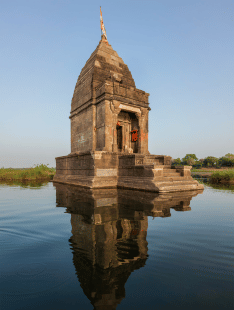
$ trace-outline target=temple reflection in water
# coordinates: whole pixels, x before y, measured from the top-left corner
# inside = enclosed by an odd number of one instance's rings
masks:
[[[78,279],[85,294],[88,297],[95,309],[116,309],[117,306],[125,296],[125,284],[133,271],[144,266],[147,260],[148,244],[146,240],[148,224],[148,216],[157,217],[167,217],[171,216],[170,209],[172,208],[177,211],[191,211],[190,204],[191,199],[202,191],[183,192],[161,195],[156,193],[132,191],[116,189],[84,190],[73,186],[54,183],[56,190],[56,199],[57,207],[62,207],[66,208],[66,212],[71,214],[72,235],[69,241],[73,252],[73,261]]]

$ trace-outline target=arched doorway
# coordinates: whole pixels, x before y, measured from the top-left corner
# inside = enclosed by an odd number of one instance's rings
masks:
[[[138,119],[134,113],[121,110],[118,116],[116,128],[117,136],[117,140],[118,152],[133,153],[138,153],[139,151],[139,124]]]

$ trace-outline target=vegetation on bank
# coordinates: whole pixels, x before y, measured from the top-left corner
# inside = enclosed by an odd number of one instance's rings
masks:
[[[193,168],[192,167],[191,172],[207,173],[209,174],[214,172],[218,170],[217,168],[212,168],[214,169],[210,168],[206,168],[208,169],[202,168]],[[221,170],[226,169],[230,169],[228,168],[220,168]]]
[[[18,180],[23,181],[32,181],[47,180],[51,180],[55,174],[57,169],[53,168],[49,168],[48,165],[41,164],[34,167],[27,169],[21,169],[5,168],[1,168],[0,171],[0,180],[3,181],[14,181]]]
[[[234,169],[229,169],[231,170],[222,171],[218,171],[213,173],[210,177],[210,181],[213,183],[234,183]]]
[[[205,185],[203,186],[208,186],[218,190],[224,190],[229,192],[233,194],[234,194],[234,183],[231,183],[227,182],[223,183],[211,182],[207,180],[204,181],[203,179],[197,179],[197,180],[199,183]]]
[[[193,169],[212,168],[216,169],[225,168],[230,168],[234,167],[234,154],[229,153],[224,156],[217,158],[213,156],[209,156],[203,159],[198,159],[196,155],[194,154],[186,154],[185,158],[179,159],[181,158],[173,159],[172,161],[172,165],[188,165],[193,167]],[[208,172],[207,170],[204,172]]]
[[[198,159],[195,154],[188,154],[182,159],[178,158],[172,160],[172,166],[181,165],[187,165],[192,166],[191,172],[193,173],[193,177],[198,178],[208,178],[210,182],[215,183],[225,183],[234,184],[234,154],[229,153],[224,156],[217,158],[213,156],[209,156],[203,159]]]

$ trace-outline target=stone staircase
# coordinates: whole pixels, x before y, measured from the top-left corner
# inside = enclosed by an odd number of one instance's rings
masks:
[[[166,180],[169,181],[181,181],[183,178],[180,173],[181,172],[176,171],[176,169],[168,168],[170,167],[167,167],[163,168],[163,177],[166,182]]]
[[[197,190],[204,189],[202,188],[204,187],[191,177],[190,171],[188,168],[185,174],[181,168],[181,172],[174,168],[169,168],[168,166],[164,166],[163,169],[163,179],[161,180],[155,180],[155,185],[159,188],[159,192],[168,192],[192,190]]]
[[[174,192],[192,190],[199,190],[203,189],[203,185],[200,184],[192,178],[190,170],[193,167],[187,166],[175,167],[171,167],[171,157],[162,155],[140,154],[133,154],[129,155],[119,155],[118,179],[117,184],[118,187],[141,190],[148,191],[153,191],[161,193],[170,192]]]

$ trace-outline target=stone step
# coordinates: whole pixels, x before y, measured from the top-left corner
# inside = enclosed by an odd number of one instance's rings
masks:
[[[167,174],[163,173],[163,177],[179,177],[182,176],[178,173],[179,174],[173,174],[165,173]]]
[[[197,186],[196,184],[187,185],[185,184],[181,186],[164,186],[160,187],[158,192],[161,193],[178,192],[190,191],[199,190],[203,190],[203,188],[201,184]]]
[[[196,181],[191,178],[187,179],[187,178],[180,177],[176,179],[159,177],[152,180],[151,178],[143,177],[145,178],[129,177],[118,178],[118,187],[120,188],[139,189],[147,191],[155,191],[160,193],[175,192],[179,192],[203,190],[204,189],[203,185],[200,184]]]
[[[146,160],[148,161],[144,161],[144,164],[147,164],[145,165],[150,164],[159,165],[163,165],[163,163],[159,163],[156,161],[151,160],[153,161]]]
[[[167,179],[172,180],[170,179],[174,180],[178,180],[176,179],[181,180],[181,177],[183,180],[183,176],[177,175],[163,175],[163,179]]]
[[[164,177],[163,179],[166,181],[174,182],[177,181],[183,181],[184,180],[183,177],[179,176],[175,176],[177,177],[174,176],[172,177]]]
[[[157,185],[170,186],[175,186],[190,185],[195,184],[197,183],[193,180],[177,180],[173,181],[166,180],[162,181],[158,181],[160,182],[155,181],[156,186]]]
[[[179,174],[163,174],[163,177],[183,177]]]

